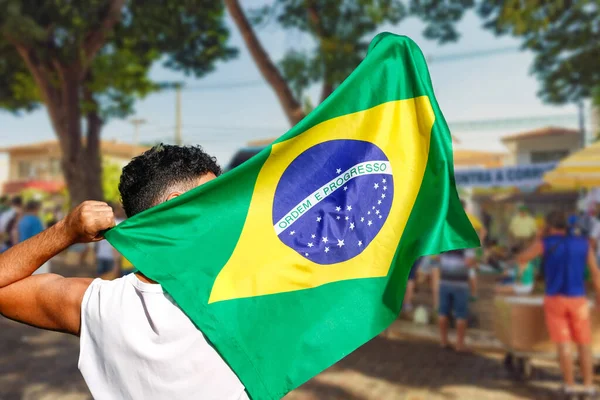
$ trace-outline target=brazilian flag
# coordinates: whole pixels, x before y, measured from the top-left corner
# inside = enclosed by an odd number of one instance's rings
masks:
[[[367,57],[337,90],[308,116],[254,158],[222,176],[183,195],[128,219],[106,235],[109,241],[148,278],[159,282],[203,333],[238,376],[253,399],[277,399],[355,350],[390,325],[399,313],[410,268],[418,257],[455,249],[479,246],[478,238],[462,208],[455,186],[450,132],[437,103],[424,57],[417,45],[407,37],[384,33],[373,39]]]

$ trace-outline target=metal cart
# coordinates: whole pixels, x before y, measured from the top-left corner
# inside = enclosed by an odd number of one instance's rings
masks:
[[[535,372],[531,363],[531,359],[556,359],[556,347],[550,340],[545,324],[543,306],[543,296],[497,296],[494,302],[495,312],[494,327],[496,336],[506,349],[506,355],[504,361],[505,367],[515,380],[526,380],[531,378]],[[592,329],[593,351],[596,362],[600,362],[600,315],[592,309],[591,315],[592,321]]]

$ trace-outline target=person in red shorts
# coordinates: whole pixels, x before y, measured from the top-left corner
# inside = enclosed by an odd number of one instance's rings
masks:
[[[586,393],[596,397],[596,391],[593,385],[593,362],[591,346],[591,329],[589,305],[585,291],[585,270],[588,265],[596,296],[596,304],[600,307],[600,274],[593,250],[585,237],[568,235],[567,217],[563,212],[553,211],[546,218],[547,231],[545,236],[536,240],[532,245],[517,257],[517,261],[523,265],[538,257],[543,257],[542,271],[545,283],[544,311],[547,327],[552,341],[556,343],[564,382],[563,390],[567,398],[571,397],[575,391],[574,387],[575,383],[573,365],[570,349],[571,342],[575,342],[578,346],[582,374]]]

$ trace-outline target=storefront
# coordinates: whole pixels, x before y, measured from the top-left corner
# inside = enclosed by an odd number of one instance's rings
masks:
[[[474,213],[482,217],[483,221],[488,221],[488,236],[504,243],[507,238],[510,221],[518,206],[523,205],[527,206],[535,217],[540,219],[551,210],[559,208],[569,212],[576,209],[578,193],[572,190],[557,190],[544,183],[543,178],[546,173],[556,168],[557,162],[532,164],[498,168],[460,169],[455,170],[455,179],[460,191],[464,193],[470,208]]]

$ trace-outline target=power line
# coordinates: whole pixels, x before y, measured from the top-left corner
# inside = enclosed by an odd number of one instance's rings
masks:
[[[506,53],[521,51],[518,47],[513,46],[486,50],[485,49],[474,51],[443,55],[437,56],[433,55],[425,56],[429,64],[437,63],[452,62],[466,59],[488,57]],[[265,85],[265,81],[262,79],[233,82],[225,82],[213,84],[187,86],[183,86],[183,90],[188,91],[223,90],[243,88],[259,86]]]
[[[432,55],[426,56],[428,63],[438,63],[458,61],[467,59],[487,57],[502,54],[516,52],[521,50],[517,47],[511,46],[513,47],[507,47],[485,50],[480,50],[476,51],[459,53],[443,55],[438,56]]]

